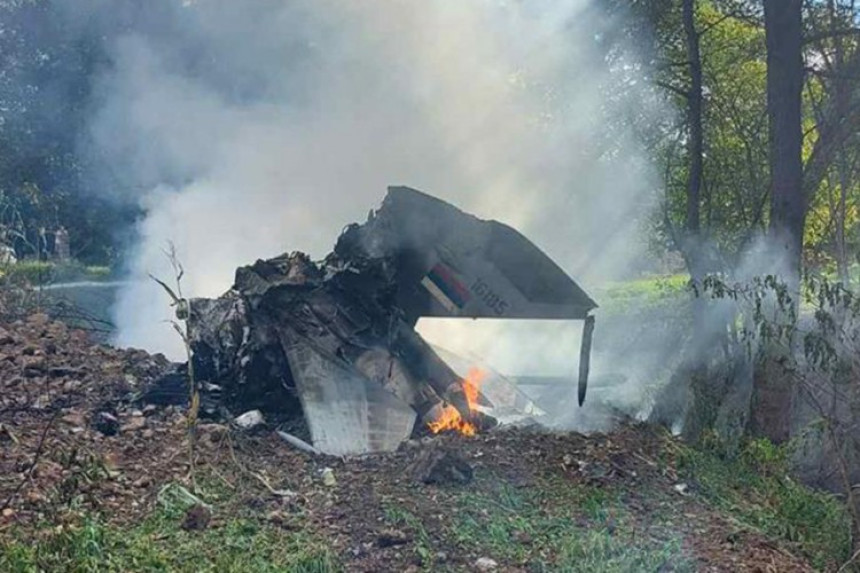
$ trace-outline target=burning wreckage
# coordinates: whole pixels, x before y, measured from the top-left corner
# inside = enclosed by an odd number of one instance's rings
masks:
[[[380,209],[371,213],[365,224],[350,224],[339,237],[333,252],[317,264],[301,253],[286,254],[237,269],[234,287],[218,299],[192,299],[189,320],[194,372],[210,407],[239,411],[259,409],[271,418],[305,420],[314,449],[336,455],[389,451],[414,434],[452,429],[469,435],[496,423],[494,416],[535,414],[535,405],[505,378],[474,368],[461,378],[414,329],[420,317],[434,317],[584,320],[578,390],[580,406],[585,398],[595,303],[565,272],[520,233],[501,222],[480,220],[443,201],[407,187],[390,187]]]

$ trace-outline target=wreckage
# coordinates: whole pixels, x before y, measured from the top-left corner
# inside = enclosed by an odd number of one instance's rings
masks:
[[[516,230],[502,223],[478,219],[439,199],[406,187],[390,187],[380,209],[370,214],[366,223],[346,226],[331,254],[318,264],[302,253],[286,254],[237,269],[234,286],[218,299],[192,299],[189,319],[195,376],[214,408],[259,409],[279,419],[304,418],[314,447],[322,452],[339,455],[393,450],[415,433],[453,428],[470,434],[494,423],[490,414],[506,406],[528,413],[531,403],[511,384],[498,380],[478,386],[485,374],[477,370],[461,378],[414,329],[421,317],[585,320],[580,356],[579,405],[585,398],[595,302],[554,262]]]

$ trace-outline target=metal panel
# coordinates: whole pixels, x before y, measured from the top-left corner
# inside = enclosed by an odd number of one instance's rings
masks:
[[[362,454],[395,450],[401,442],[409,438],[414,426],[416,415],[415,411],[377,383],[371,381],[318,352],[310,345],[299,339],[284,347],[286,352],[315,448],[327,454],[336,455]]]

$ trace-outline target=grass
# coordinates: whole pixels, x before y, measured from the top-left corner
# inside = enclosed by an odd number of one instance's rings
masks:
[[[595,292],[595,296],[604,311],[611,313],[627,311],[631,309],[646,309],[660,306],[678,301],[690,296],[688,275],[670,275],[668,276],[658,276],[613,283],[607,285]]]
[[[482,483],[457,494],[456,505],[459,511],[447,519],[440,533],[444,546],[453,547],[475,559],[482,556],[506,563],[524,566],[531,571],[553,571],[580,572],[603,571],[614,573],[667,570],[678,571],[693,571],[692,562],[683,550],[679,539],[674,538],[667,542],[634,535],[632,523],[627,519],[623,504],[614,492],[602,488],[577,486],[559,481],[519,489],[488,477]],[[391,525],[408,528],[416,538],[416,551],[426,570],[439,570],[443,566],[433,562],[433,552],[426,529],[420,518],[401,506],[388,504],[385,511],[386,519]]]
[[[184,531],[180,525],[191,500],[167,494],[156,512],[142,523],[128,527],[111,526],[91,516],[72,526],[44,528],[36,538],[0,540],[0,571],[19,572],[56,571],[80,572],[169,571],[210,572],[271,572],[326,573],[341,570],[335,558],[323,542],[306,531],[285,530],[249,515],[232,515],[221,525],[200,531]]]
[[[587,530],[578,532],[576,536],[571,536],[563,542],[561,557],[554,567],[545,571],[557,571],[569,573],[588,573],[598,571],[606,573],[617,573],[655,571],[667,571],[682,572],[695,570],[693,562],[684,556],[679,540],[672,540],[661,545],[642,547],[622,537],[609,534],[604,530]]]
[[[34,285],[76,281],[98,281],[107,280],[111,275],[111,268],[103,266],[87,266],[74,261],[63,263],[25,260],[11,265],[4,265],[0,271],[0,277],[4,277],[12,280],[25,281]]]
[[[464,570],[479,557],[489,557],[504,565],[539,572],[584,572],[695,571],[690,531],[678,526],[681,496],[643,480],[632,490],[622,482],[580,483],[558,476],[544,476],[520,487],[487,470],[477,475],[471,486],[443,492],[447,502],[436,509],[419,509],[426,501],[420,491],[415,497],[382,499],[384,524],[407,534],[409,541],[397,550],[414,554],[415,560],[426,571]],[[91,515],[71,520],[59,519],[25,535],[7,531],[0,540],[0,571],[20,572],[53,571],[194,571],[213,572],[276,571],[325,573],[344,569],[325,537],[313,531],[302,513],[290,513],[284,526],[273,525],[222,480],[202,472],[196,480],[204,494],[193,496],[176,483],[159,491],[157,508],[143,522],[124,525],[109,524]],[[668,439],[658,464],[677,471],[696,499],[707,504],[742,528],[763,533],[775,540],[787,540],[815,566],[824,569],[847,560],[850,555],[850,530],[847,512],[835,497],[805,488],[786,477],[787,452],[763,440],[750,441],[732,458],[712,439],[696,449]],[[180,527],[188,508],[200,501],[213,505],[217,523],[202,531],[188,532]],[[647,513],[631,500],[652,500]],[[456,507],[456,511],[441,513],[443,507]],[[71,511],[75,510],[75,500],[67,500]]]
[[[681,447],[677,461],[679,470],[684,479],[691,481],[704,498],[717,507],[732,515],[743,524],[773,537],[789,541],[811,560],[814,566],[821,568],[844,562],[851,556],[850,517],[845,506],[833,495],[807,488],[788,477],[786,452],[764,440],[755,440],[746,444],[738,456],[727,456],[717,444],[712,443],[703,448]]]

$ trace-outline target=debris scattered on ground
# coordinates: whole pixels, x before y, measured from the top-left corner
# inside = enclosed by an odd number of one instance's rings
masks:
[[[521,417],[531,414],[530,402],[510,383],[494,395],[456,373],[414,329],[420,317],[586,320],[580,359],[580,403],[584,399],[593,319],[589,314],[597,305],[558,265],[513,228],[498,222],[478,219],[439,199],[405,187],[391,187],[380,209],[371,213],[366,223],[347,226],[330,254],[319,264],[298,251],[238,268],[232,288],[218,299],[192,299],[188,321],[195,376],[207,395],[203,409],[236,411],[259,410],[273,422],[304,419],[313,448],[331,455],[347,455],[396,450],[405,439],[431,431],[454,430],[469,434],[495,426],[495,420],[477,407],[510,409],[519,404]]]
[[[330,487],[334,487],[337,483],[334,473],[334,469],[327,467],[322,470],[320,474],[323,485]]]
[[[483,572],[494,571],[498,568],[498,563],[494,560],[486,557],[482,557],[477,559],[475,563],[475,568],[479,571]]]
[[[278,430],[277,433],[285,442],[295,447],[304,452],[316,455],[322,455],[322,453],[318,450],[303,440],[284,431]]]
[[[421,451],[413,467],[412,474],[414,480],[427,484],[467,484],[472,480],[473,470],[469,463],[452,451],[432,447]]]
[[[562,549],[548,545],[541,523],[578,537],[593,535],[662,545],[677,538],[676,554],[692,558],[700,570],[748,570],[810,571],[807,561],[749,528],[738,534],[738,523],[703,504],[695,493],[678,496],[672,438],[645,427],[623,427],[608,435],[557,434],[527,429],[495,429],[470,437],[450,433],[411,441],[397,452],[348,459],[310,454],[289,446],[276,431],[243,432],[223,424],[201,423],[197,426],[194,467],[190,467],[187,420],[183,409],[172,405],[147,406],[136,399],[174,367],[163,358],[132,350],[118,350],[90,343],[86,336],[38,317],[3,327],[8,341],[0,347],[0,426],[0,544],[10,536],[36,539],[94,518],[119,531],[127,531],[169,507],[183,509],[169,518],[203,536],[222,527],[221,516],[241,515],[256,527],[271,527],[324,540],[326,549],[346,570],[369,571],[443,567],[453,570],[475,570],[478,558],[491,556],[501,570],[553,569]],[[31,384],[24,383],[23,369],[34,358],[44,358],[46,366]],[[329,467],[336,486],[326,486],[320,472]],[[440,472],[440,479],[414,479],[419,466],[427,476]],[[134,420],[146,421],[137,431],[121,431]],[[581,472],[579,462],[602,470]],[[486,536],[502,535],[501,546]],[[54,366],[68,366],[76,370],[52,371]],[[107,436],[100,424],[114,428]],[[461,485],[471,470],[471,482]]]
[[[240,429],[249,430],[265,424],[264,418],[262,414],[259,410],[251,410],[235,418],[234,422]]]
[[[404,533],[404,531],[388,529],[379,534],[376,541],[376,545],[381,548],[387,548],[405,544],[411,542],[411,537]]]

